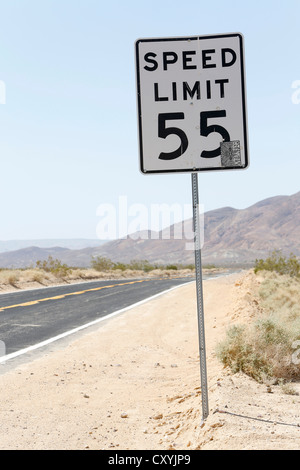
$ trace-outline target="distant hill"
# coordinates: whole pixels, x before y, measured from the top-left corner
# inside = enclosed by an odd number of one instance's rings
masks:
[[[41,260],[47,259],[50,255],[54,258],[60,259],[61,260],[68,251],[72,251],[65,248],[56,247],[50,248],[41,248],[33,246],[9,252],[1,253],[0,256],[0,268],[16,268],[35,267],[36,261]]]
[[[215,258],[217,263],[237,262],[251,262],[258,257],[265,257],[274,249],[280,250],[287,255],[291,252],[300,257],[300,192],[290,196],[277,196],[260,201],[246,209],[240,210],[225,208],[205,213],[205,238],[204,257],[212,262]]]
[[[274,249],[281,249],[286,255],[291,252],[300,257],[300,192],[290,196],[277,196],[266,199],[242,210],[226,207],[206,212],[204,216],[204,245],[202,251],[202,257],[203,263],[212,263],[225,266],[251,265],[256,258],[265,257]],[[182,222],[169,227],[171,239],[164,239],[167,229],[159,233],[143,232],[132,237],[111,241],[95,247],[90,246],[82,249],[69,249],[60,247],[48,249],[33,247],[0,254],[0,267],[24,267],[34,263],[39,259],[47,259],[50,254],[71,266],[89,266],[92,256],[105,256],[115,261],[128,262],[134,259],[146,259],[151,262],[162,263],[181,263],[186,264],[194,262],[194,252],[186,250],[186,244],[190,243],[190,239],[176,239],[176,235],[182,230]],[[184,222],[184,232],[190,236],[192,229],[192,218]]]
[[[80,249],[88,247],[95,247],[105,242],[98,239],[86,239],[80,238],[78,239],[44,239],[10,240],[0,240],[0,253],[4,252],[11,251],[19,250],[24,248],[33,247],[45,248],[58,247],[73,249]]]

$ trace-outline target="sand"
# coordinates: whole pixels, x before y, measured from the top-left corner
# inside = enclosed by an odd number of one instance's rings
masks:
[[[0,449],[15,450],[60,450],[117,450],[241,450],[263,450],[300,449],[300,434],[299,395],[286,395],[278,385],[268,388],[241,373],[233,374],[220,363],[215,355],[216,344],[223,338],[228,327],[237,322],[248,322],[257,312],[257,300],[252,296],[253,285],[260,281],[250,272],[204,281],[204,301],[209,407],[209,417],[202,424],[202,413],[195,282],[180,287],[83,332],[79,335],[49,346],[43,350],[0,366],[1,412]]]

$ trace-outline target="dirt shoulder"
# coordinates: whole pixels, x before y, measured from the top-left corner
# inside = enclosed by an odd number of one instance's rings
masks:
[[[249,272],[204,281],[204,302],[210,415],[201,428],[202,416],[195,283],[185,285],[111,319],[69,343],[49,347],[42,356],[16,367],[0,376],[0,385],[2,401],[1,412],[0,449],[115,449],[148,450],[171,449],[185,450],[228,449],[300,449],[300,435],[299,396],[285,395],[277,385],[270,390],[242,374],[233,375],[219,363],[214,353],[217,342],[224,337],[226,329],[235,321],[247,322],[257,313],[257,301],[252,295],[253,288],[259,280]]]

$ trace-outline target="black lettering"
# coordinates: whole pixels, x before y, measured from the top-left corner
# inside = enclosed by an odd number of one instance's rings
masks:
[[[183,69],[195,69],[198,67],[195,65],[187,65],[189,64],[187,63],[192,61],[192,58],[187,56],[190,55],[195,55],[196,53],[196,51],[184,51],[182,52],[183,62]]]
[[[176,82],[172,82],[172,93],[173,101],[177,101],[177,86]]]
[[[207,99],[211,99],[211,83],[209,79],[208,81],[206,81],[207,97]]]
[[[159,83],[154,83],[154,97],[155,101],[168,101],[168,97],[159,97],[158,84]]]
[[[173,64],[177,62],[178,58],[177,54],[174,52],[163,52],[163,70],[167,70],[168,66],[168,64]],[[171,58],[168,58],[169,57]]]
[[[208,61],[212,60],[212,57],[208,54],[212,54],[215,53],[215,49],[210,49],[208,50],[203,50],[202,53],[202,64],[203,68],[215,68],[216,66],[216,64],[207,64],[207,60]]]
[[[233,65],[236,61],[237,56],[236,55],[235,51],[229,48],[223,48],[221,51],[222,63],[222,67],[229,67]],[[227,53],[231,54],[231,60],[227,61],[226,60],[226,54],[229,54]]]
[[[219,80],[215,80],[215,83],[220,85],[220,98],[224,98],[225,94],[224,89],[224,84],[229,82],[229,80],[227,79],[217,79]]]
[[[196,81],[192,90],[187,82],[183,82],[183,99],[186,100],[188,95],[192,98],[194,97],[195,93],[197,93],[197,99],[200,99],[200,82],[198,81]]]
[[[144,68],[145,70],[150,71],[154,71],[158,68],[158,64],[156,60],[155,60],[150,57],[156,57],[156,54],[152,52],[148,52],[150,53],[145,54],[144,59],[145,61],[150,63],[154,65],[151,67],[150,68],[147,64]]]

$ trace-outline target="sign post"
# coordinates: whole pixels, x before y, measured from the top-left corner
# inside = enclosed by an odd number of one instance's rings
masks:
[[[202,418],[203,422],[207,418],[209,413],[208,400],[207,370],[206,363],[205,331],[204,319],[203,296],[202,270],[201,251],[199,206],[198,183],[198,173],[191,173],[192,189],[193,211],[193,226],[195,237],[195,246],[194,250],[195,254],[196,289],[197,301],[197,310],[198,326],[199,346],[200,368],[202,404]]]
[[[246,169],[249,164],[248,155],[246,102],[243,37],[240,33],[200,36],[138,39],[135,44],[136,56],[136,76],[140,169],[143,174],[183,173],[190,172],[192,179],[193,215],[195,239],[195,262],[201,381],[203,421],[209,414],[208,405],[202,280],[201,249],[199,219],[198,172],[237,170]]]

